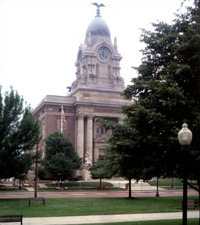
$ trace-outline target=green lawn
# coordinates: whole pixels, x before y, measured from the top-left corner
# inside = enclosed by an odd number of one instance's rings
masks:
[[[175,178],[174,177],[172,181],[172,178],[167,178],[161,179],[161,177],[158,181],[159,181],[159,187],[164,187],[162,188],[170,189],[172,188],[172,184],[173,184],[173,188],[176,189],[182,189],[183,184],[181,179]],[[157,185],[157,180],[155,179],[153,180],[148,181],[149,184],[153,186],[156,186]]]
[[[18,191],[19,190],[18,186],[13,187],[11,186],[12,187],[7,187],[4,185],[0,184],[0,191]],[[23,188],[20,190],[27,191],[27,189],[25,188]]]
[[[84,182],[72,181],[68,181],[70,182],[65,182],[64,181],[63,186],[70,188],[71,187],[79,187],[77,188],[84,187],[90,187],[93,188],[91,187],[95,188],[98,187],[100,183],[98,181],[94,182]],[[108,187],[112,187],[113,185],[111,183],[107,182],[102,182],[102,185]],[[46,186],[51,187],[55,187],[58,185],[54,183],[46,183],[45,182]]]
[[[63,186],[68,190],[95,190],[99,189],[100,184],[99,181],[93,182],[87,182],[71,181],[67,181],[69,182],[65,182],[61,185]],[[58,185],[54,183],[46,183],[44,184],[48,187],[46,188],[39,188],[39,191],[57,191],[56,187],[58,187]],[[104,186],[106,190],[118,190],[123,188],[121,188],[112,186],[114,185],[108,182],[102,182],[102,186]]]
[[[163,220],[161,221],[147,221],[143,222],[145,221],[140,222],[142,221],[134,222],[128,222],[112,223],[99,223],[98,225],[182,225],[182,220]],[[197,225],[198,223],[198,219],[188,219],[188,225]],[[83,224],[86,225],[96,225],[98,224]]]
[[[126,198],[66,198],[46,199],[46,203],[45,207],[40,204],[34,203],[36,204],[28,208],[28,199],[4,199],[0,200],[1,215],[18,214],[22,214],[26,217],[38,217],[61,216],[89,215],[96,215],[119,214],[146,213],[161,212],[168,212],[181,211],[181,207],[182,197],[161,197],[157,198],[153,197],[141,197],[137,198],[130,199]]]

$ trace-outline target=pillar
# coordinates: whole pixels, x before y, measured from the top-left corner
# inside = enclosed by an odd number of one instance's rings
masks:
[[[82,116],[80,116],[76,119],[78,120],[77,123],[77,147],[76,145],[77,149],[77,152],[80,158],[84,158],[84,117]]]
[[[86,152],[88,152],[93,162],[93,117],[88,117],[87,120],[87,132],[86,147]]]

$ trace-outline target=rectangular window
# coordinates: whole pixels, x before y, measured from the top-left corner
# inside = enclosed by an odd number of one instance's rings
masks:
[[[104,158],[106,155],[106,150],[104,149],[99,149],[99,159],[104,159]]]
[[[100,132],[100,130],[98,126],[96,129],[96,133],[99,134]]]
[[[107,134],[108,134],[108,130],[107,130],[103,127],[96,127],[96,134],[102,134],[100,135]]]

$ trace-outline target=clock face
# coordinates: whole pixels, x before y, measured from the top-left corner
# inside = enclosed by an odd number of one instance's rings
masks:
[[[98,54],[99,59],[104,62],[108,60],[108,56],[109,54],[107,50],[103,49],[101,49]]]

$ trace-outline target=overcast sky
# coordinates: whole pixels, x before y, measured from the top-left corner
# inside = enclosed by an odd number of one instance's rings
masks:
[[[107,6],[101,9],[101,15],[106,22],[110,29],[112,40],[117,36],[118,50],[123,58],[121,62],[121,75],[125,80],[126,85],[130,83],[131,78],[137,76],[136,72],[131,68],[140,64],[141,60],[141,53],[138,51],[144,47],[139,41],[142,28],[151,29],[151,23],[162,21],[169,23],[173,20],[175,14],[181,5],[182,0],[97,0],[0,0],[0,84],[3,88],[3,93],[11,86],[34,108],[47,95],[67,95],[67,88],[75,79],[75,63],[79,46],[84,42],[86,30],[91,20],[95,17],[96,9],[91,3],[96,2],[105,4]]]

